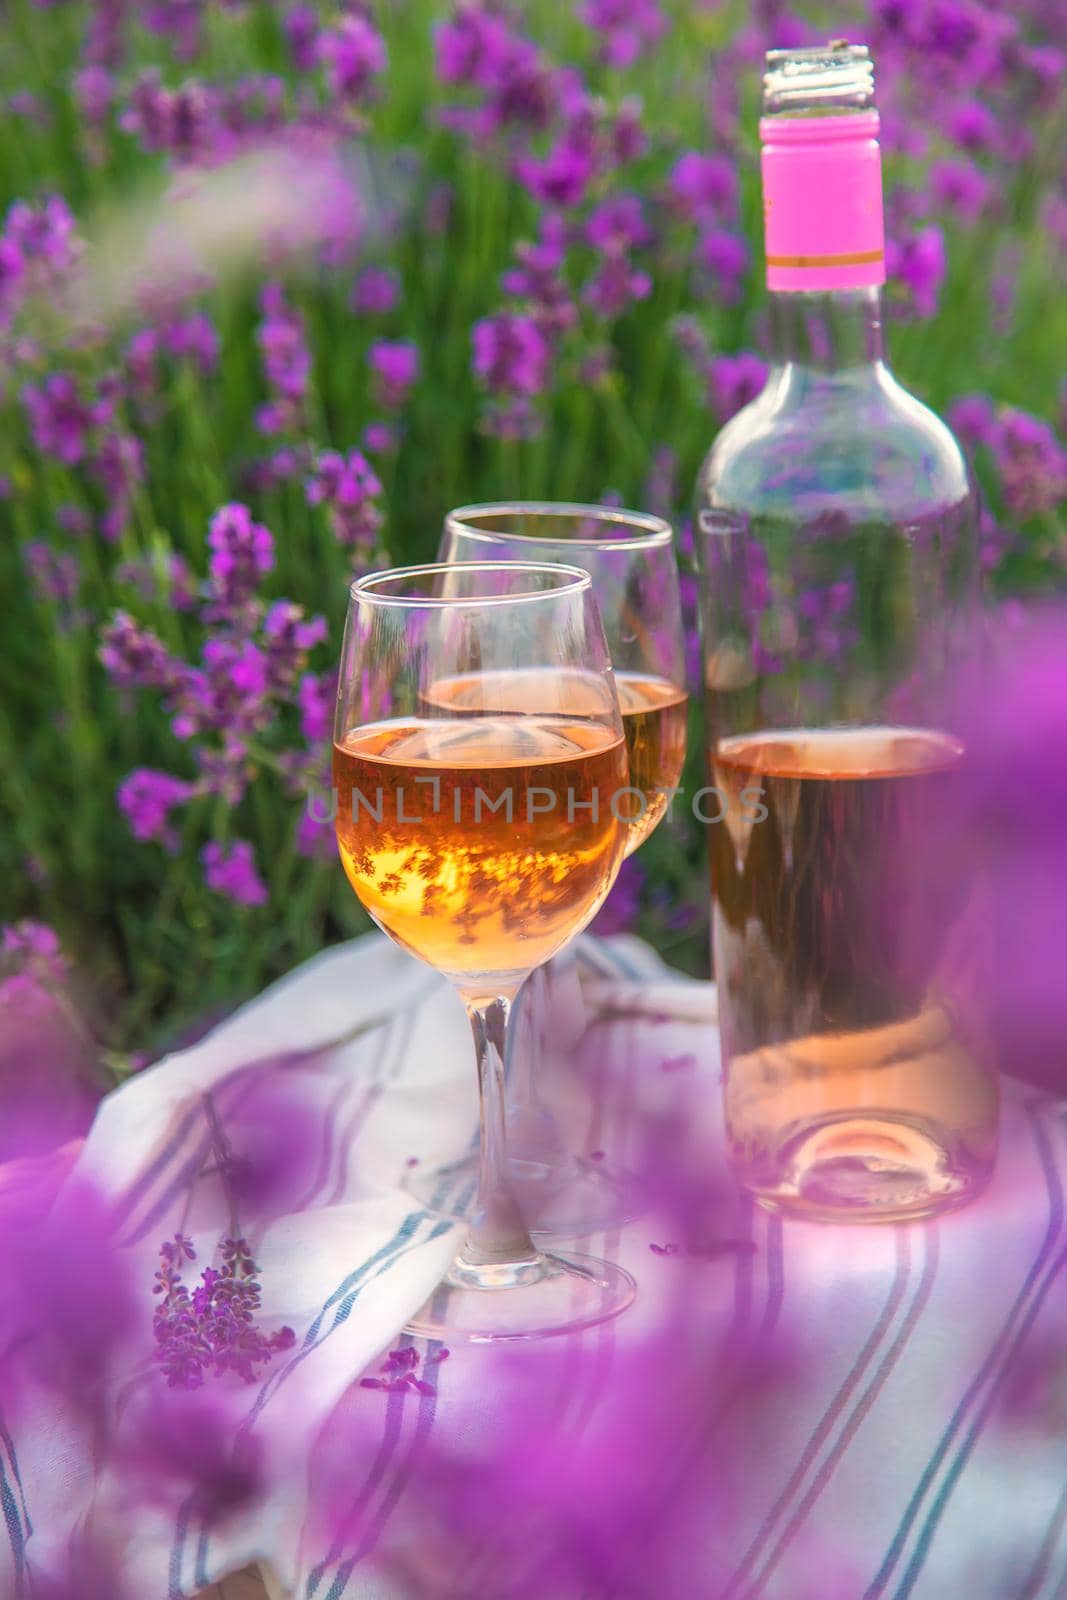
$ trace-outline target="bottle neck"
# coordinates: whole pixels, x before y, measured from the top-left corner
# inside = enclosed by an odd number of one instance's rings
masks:
[[[879,286],[825,291],[780,291],[770,293],[772,358],[776,366],[788,365],[826,374],[885,363],[883,292]]]

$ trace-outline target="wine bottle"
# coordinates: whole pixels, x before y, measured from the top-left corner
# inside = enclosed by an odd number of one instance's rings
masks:
[[[765,812],[732,804],[711,830],[713,954],[718,984],[729,1144],[741,1178],[763,1204],[812,1218],[869,1220],[922,1216],[968,1200],[988,1179],[996,1143],[997,1084],[969,1002],[981,990],[972,884],[947,883],[928,871],[931,829],[965,779],[966,756],[941,703],[948,663],[967,641],[976,593],[975,503],[963,454],[947,426],[894,378],[886,359],[881,165],[871,59],[865,47],[838,43],[768,54],[761,133],[766,265],[774,346],[766,386],[717,436],[699,474],[696,509],[702,597],[709,779],[724,795],[759,785]]]

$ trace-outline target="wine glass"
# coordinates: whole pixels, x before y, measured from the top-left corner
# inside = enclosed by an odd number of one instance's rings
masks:
[[[560,503],[506,502],[462,507],[447,514],[438,559],[449,562],[516,561],[574,564],[590,574],[614,669],[627,746],[629,777],[627,856],[649,837],[665,814],[682,772],[685,757],[688,703],[685,682],[684,638],[676,558],[671,525],[655,515],[606,506]]]
[[[615,670],[628,757],[627,856],[639,847],[664,817],[684,766],[688,710],[684,661],[684,634],[672,526],[655,515],[602,505],[504,502],[461,507],[447,514],[439,551],[442,562],[546,561],[577,565],[590,574]],[[596,1160],[567,1151],[556,1119],[543,1101],[527,1047],[520,1047],[507,1064],[508,1100],[513,1126],[512,1178],[535,1236],[578,1235],[616,1226],[634,1213],[630,1179],[598,1154]],[[407,1187],[424,1202],[449,1215],[462,1214],[462,1207],[441,1205],[440,1195],[471,1193],[472,1160],[413,1174]],[[552,972],[542,969],[526,989],[522,1006],[536,1011],[537,1021],[553,1012]]]
[[[467,1008],[476,1047],[481,1111],[478,1196],[467,1239],[440,1288],[408,1327],[420,1336],[485,1340],[544,1337],[607,1320],[631,1302],[636,1286],[621,1268],[592,1258],[543,1253],[530,1240],[512,1189],[505,1142],[503,1068],[512,1005],[525,979],[584,927],[605,899],[619,869],[627,830],[616,798],[628,781],[618,695],[589,576],[575,567],[493,562],[396,569],[353,584],[342,655],[334,745],[338,843],[347,877],[366,909],[385,933],[450,979]]]

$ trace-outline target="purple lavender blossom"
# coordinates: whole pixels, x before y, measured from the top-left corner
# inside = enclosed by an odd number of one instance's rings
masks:
[[[297,72],[310,72],[318,65],[319,16],[315,7],[309,4],[300,3],[292,7],[285,15],[283,22],[283,31],[291,60]]]
[[[149,31],[168,40],[177,58],[182,61],[190,61],[198,55],[202,46],[203,0],[152,0],[142,9],[142,23]]]
[[[955,107],[949,115],[947,129],[949,136],[959,147],[972,153],[986,153],[994,150],[998,144],[1000,131],[997,119],[987,106],[977,99],[968,99]]]
[[[164,772],[141,768],[132,772],[124,778],[117,792],[118,805],[134,837],[140,841],[159,840],[171,852],[177,851],[179,839],[170,821],[170,814],[175,808],[186,804],[196,791],[194,785]]]
[[[323,32],[318,39],[318,56],[326,66],[331,90],[341,101],[355,103],[363,99],[375,78],[385,71],[388,63],[388,53],[384,39],[366,17],[357,14],[345,16],[335,28]]]
[[[270,606],[264,618],[262,628],[267,664],[267,681],[272,690],[285,691],[292,687],[305,663],[308,652],[327,637],[327,624],[324,616],[307,618],[302,607],[286,600],[279,600]]]
[[[582,290],[582,298],[600,317],[610,320],[620,316],[631,304],[648,298],[652,290],[652,279],[647,273],[632,268],[626,260],[617,256],[607,256]]]
[[[601,936],[606,936],[632,931],[639,913],[647,874],[635,855],[623,862],[611,891],[591,925],[592,931]]]
[[[952,212],[967,226],[973,226],[980,220],[990,203],[994,186],[989,176],[972,162],[962,159],[937,161],[931,166],[928,176],[931,192],[936,204]]]
[[[25,263],[41,263],[57,273],[67,272],[82,252],[74,218],[67,203],[61,196],[51,195],[35,206],[20,202],[13,204],[8,213],[5,228],[6,238],[18,249]]]
[[[724,156],[688,151],[680,157],[672,170],[669,182],[672,197],[683,214],[692,220],[721,220],[735,214],[738,196],[738,179],[735,165]]]
[[[359,450],[350,450],[347,456],[335,451],[322,452],[315,460],[313,471],[306,484],[306,494],[309,505],[321,504],[328,508],[334,533],[340,543],[350,548],[372,548],[384,521],[377,501],[382,492],[382,486],[371,465]]]
[[[105,538],[113,542],[120,538],[129,521],[132,498],[144,475],[144,452],[140,439],[132,433],[112,431],[104,435],[89,464],[90,472],[103,489],[110,504],[100,527]]]
[[[329,673],[316,675],[308,673],[299,681],[298,704],[300,711],[302,736],[308,745],[320,745],[328,739],[332,724],[336,691],[336,677]]]
[[[201,851],[205,880],[211,890],[242,905],[257,906],[267,903],[268,891],[257,870],[252,845],[246,841],[236,839],[228,848],[215,841],[208,842]]]
[[[264,316],[256,335],[263,359],[267,380],[275,399],[257,412],[257,424],[264,433],[278,433],[295,429],[301,423],[311,369],[311,357],[306,341],[303,318],[287,301],[280,284],[268,284],[261,293],[260,303]]]
[[[379,340],[371,344],[367,358],[375,377],[374,391],[376,403],[387,409],[397,409],[405,404],[411,389],[419,376],[420,356],[418,346],[412,342]]]
[[[976,446],[991,444],[996,432],[995,411],[991,399],[985,394],[975,393],[961,396],[950,406],[948,415],[951,425],[964,446],[973,451]]]
[[[256,591],[261,578],[274,567],[274,540],[267,527],[253,521],[249,508],[239,503],[232,503],[222,507],[214,514],[209,525],[208,544],[211,550],[209,569],[214,592],[220,603],[229,608],[241,607]]]
[[[708,371],[708,388],[709,400],[716,415],[722,421],[726,421],[760,393],[766,381],[767,364],[753,352],[743,351],[735,355],[725,355],[711,358]]]
[[[652,237],[640,198],[632,194],[621,194],[604,201],[593,209],[585,224],[584,231],[587,242],[600,252],[610,256],[626,256],[632,249],[649,243]]]
[[[916,315],[922,318],[932,317],[936,313],[940,291],[946,272],[946,256],[943,234],[939,227],[930,225],[903,241],[889,239],[886,244],[886,264],[889,277],[900,282],[907,291]]]
[[[737,304],[742,297],[743,281],[749,262],[749,252],[744,240],[738,235],[712,228],[702,235],[697,246],[697,257],[711,273],[719,298],[726,304]]]
[[[89,435],[103,422],[107,420],[108,408],[84,401],[75,380],[69,373],[57,372],[46,377],[41,385],[28,385],[23,389],[22,398],[30,421],[35,443],[42,452],[69,466],[77,464],[89,449]]]
[[[83,117],[90,126],[98,126],[106,121],[115,102],[117,92],[114,76],[105,66],[90,64],[75,74],[73,82],[74,94]]]
[[[534,319],[520,314],[504,312],[477,322],[473,330],[473,370],[491,393],[509,393],[530,396],[543,392],[548,380],[549,347],[544,334]]]
[[[366,452],[382,455],[392,454],[399,448],[400,434],[396,425],[383,419],[374,419],[365,426],[361,441],[361,447]]]
[[[577,310],[563,271],[566,258],[568,231],[564,219],[556,213],[548,212],[542,215],[537,242],[519,241],[514,252],[516,265],[505,272],[502,279],[502,288],[507,295],[526,301],[546,335],[567,331],[577,320]]]
[[[195,1249],[189,1237],[180,1234],[163,1243],[153,1292],[160,1297],[153,1323],[159,1361],[171,1388],[198,1389],[209,1375],[220,1377],[229,1372],[251,1383],[260,1367],[279,1351],[291,1348],[296,1339],[291,1328],[283,1328],[268,1338],[254,1326],[262,1295],[256,1265],[246,1239],[222,1239],[220,1268],[207,1267],[202,1272],[199,1286],[191,1294],[181,1277],[184,1265],[197,1259]]]
[[[579,205],[583,200],[596,171],[597,159],[595,141],[583,125],[562,135],[544,157],[523,156],[517,163],[517,176],[533,197],[541,203],[569,208]]]
[[[78,595],[82,575],[80,562],[73,553],[55,550],[43,540],[31,540],[22,545],[22,557],[27,571],[40,597],[57,605],[64,611],[68,610]]]
[[[160,639],[149,629],[142,627],[125,611],[118,611],[102,631],[99,657],[110,677],[120,688],[149,687],[169,690],[175,686],[179,673],[179,666]]]
[[[368,267],[357,278],[350,302],[353,310],[362,315],[384,315],[395,309],[400,299],[400,283],[397,274],[391,270],[375,267]]]
[[[180,163],[195,164],[214,152],[219,138],[218,102],[216,93],[194,79],[187,80],[173,89],[163,87],[159,70],[153,69],[141,74],[134,84],[126,110],[119,117],[120,128],[140,139],[142,147],[149,152],[166,152]]]
[[[603,36],[602,57],[609,66],[624,68],[633,64],[641,53],[657,42],[666,31],[667,21],[655,0],[586,0],[579,13],[584,24]]]
[[[1067,495],[1067,453],[1048,423],[1020,409],[1004,408],[999,413],[991,443],[1006,507],[1016,518],[1023,519],[1054,509]]]

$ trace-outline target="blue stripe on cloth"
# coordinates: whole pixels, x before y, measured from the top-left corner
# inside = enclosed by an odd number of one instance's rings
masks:
[[[1067,1488],[1065,1488],[1057,1504],[1032,1566],[1019,1593],[1018,1600],[1037,1600],[1051,1569],[1052,1559],[1067,1521]]]
[[[1048,1194],[1049,1215],[1041,1245],[1003,1324],[982,1364],[964,1393],[919,1479],[879,1569],[861,1600],[879,1600],[891,1578],[932,1484],[952,1445],[970,1409],[1009,1341],[1014,1326],[1021,1316],[1058,1241],[1063,1221],[1063,1191],[1053,1154],[1044,1130],[1031,1104],[1027,1110]]]
[[[863,1421],[872,1408],[907,1344],[929,1301],[935,1281],[939,1256],[939,1239],[937,1223],[927,1224],[924,1234],[925,1254],[924,1268],[918,1288],[896,1335],[870,1381],[841,1430],[836,1441],[786,1526],[758,1576],[757,1583],[761,1588],[788,1545],[796,1536],[829,1480]]]
[[[356,1551],[340,1565],[323,1600],[341,1600],[353,1571],[360,1562],[373,1552],[388,1520],[407,1485],[412,1465],[428,1439],[436,1414],[437,1395],[436,1391],[431,1395],[420,1396],[413,1437],[403,1465],[393,1478]],[[390,1395],[390,1401],[397,1399],[403,1402],[404,1395]],[[309,1579],[307,1594],[309,1600],[313,1594]],[[396,1430],[399,1435],[399,1421]]]
[[[996,1375],[935,1497],[919,1535],[914,1551],[894,1596],[894,1600],[907,1600],[912,1592],[949,1501],[969,1461],[982,1430],[999,1397],[1013,1361],[1019,1352],[1048,1294],[1067,1262],[1067,1249],[1063,1249],[1052,1264],[1025,1315],[999,1371]]]
[[[4,1468],[0,1464],[0,1504],[11,1547],[15,1571],[15,1584],[14,1597],[21,1596],[24,1592],[26,1569],[24,1532],[16,1500],[8,1482]]]
[[[169,1211],[176,1197],[193,1183],[199,1175],[211,1150],[211,1138],[209,1133],[201,1139],[193,1154],[183,1165],[173,1179],[163,1191],[135,1229],[121,1240],[122,1246],[131,1246],[141,1242]]]
[[[767,1235],[767,1269],[768,1293],[760,1330],[762,1336],[769,1336],[775,1328],[784,1298],[784,1262],[783,1223],[780,1215],[774,1213],[769,1220]]]
[[[766,1544],[788,1505],[797,1493],[840,1417],[872,1363],[889,1330],[904,1299],[910,1274],[909,1234],[905,1227],[896,1227],[895,1232],[896,1265],[888,1296],[856,1358],[813,1431],[782,1491],[770,1508],[727,1587],[726,1595],[731,1595],[759,1564]]]
[[[184,1562],[184,1546],[188,1531],[191,1502],[191,1496],[180,1509],[176,1521],[174,1539],[172,1543],[168,1572],[168,1591],[167,1600],[184,1600],[184,1590],[182,1584],[182,1569]]]
[[[198,1103],[186,1116],[152,1161],[127,1191],[119,1205],[120,1210],[131,1210],[179,1151],[202,1113]]]
[[[359,1267],[351,1271],[325,1302],[308,1329],[302,1349],[278,1371],[266,1379],[239,1433],[243,1433],[249,1429],[267,1402],[303,1360],[346,1319],[367,1278],[374,1268],[384,1271],[409,1242],[427,1215],[423,1209],[408,1214],[391,1239]],[[320,1339],[320,1331],[326,1315],[341,1302],[330,1327]]]
[[[32,1535],[33,1529],[28,1510],[23,1482],[13,1439],[5,1424],[0,1420],[0,1440],[3,1444],[18,1491],[22,1520],[26,1536]]]
[[[207,1587],[211,1580],[207,1568],[208,1555],[210,1538],[205,1525],[201,1530],[198,1540],[194,1566],[194,1582],[197,1592]]]

